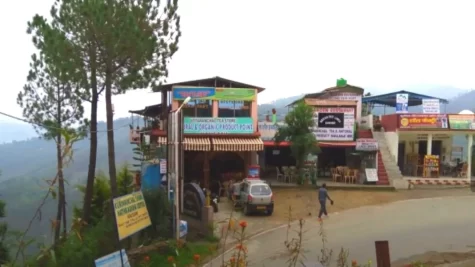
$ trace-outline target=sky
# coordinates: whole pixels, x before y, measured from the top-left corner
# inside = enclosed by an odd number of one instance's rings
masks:
[[[258,97],[259,104],[303,93],[316,92],[335,85],[338,78],[345,78],[350,84],[366,88],[377,88],[377,93],[391,92],[399,89],[438,86],[465,89],[474,88],[475,39],[474,35],[475,19],[472,10],[475,5],[474,1],[404,0],[361,0],[355,1],[291,0],[179,0],[179,12],[181,16],[182,35],[179,48],[170,65],[168,83],[218,76],[267,88]],[[35,52],[30,36],[26,34],[26,23],[37,13],[47,16],[53,0],[23,0],[19,1],[5,1],[0,10],[0,25],[3,36],[0,46],[0,70],[2,74],[2,90],[0,100],[0,111],[19,116],[23,114],[15,99],[25,83],[31,54]],[[117,117],[129,117],[128,110],[139,109],[160,102],[160,96],[147,90],[140,90],[114,97],[113,101]],[[105,104],[102,100],[99,107],[99,120],[105,120]],[[0,122],[11,120],[0,115]]]

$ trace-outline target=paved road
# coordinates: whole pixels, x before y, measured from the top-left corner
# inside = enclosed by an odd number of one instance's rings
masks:
[[[323,224],[329,240],[329,245],[336,253],[342,246],[350,250],[350,258],[362,262],[371,259],[375,262],[374,241],[379,240],[389,240],[392,261],[405,257],[430,251],[469,251],[475,248],[475,197],[471,197],[451,197],[431,199],[409,200],[380,206],[364,207],[342,212],[338,214],[330,214],[330,218],[326,219]],[[286,237],[286,226],[279,229],[266,233],[248,241],[249,259],[253,266],[287,267],[288,254],[284,244]],[[305,227],[307,231],[304,244],[306,261],[312,262],[317,260],[317,255],[321,247],[321,240],[318,235],[319,225],[315,217],[308,217]],[[211,266],[220,266],[220,260],[214,260]],[[225,257],[230,258],[230,252]]]

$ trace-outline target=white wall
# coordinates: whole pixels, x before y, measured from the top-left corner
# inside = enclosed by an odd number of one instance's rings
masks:
[[[362,116],[361,119],[360,124],[360,128],[374,129],[373,128],[373,116],[374,115],[370,114],[366,116]]]
[[[387,144],[389,151],[394,158],[394,159],[397,163],[398,151],[399,138],[397,132],[384,132],[384,135],[386,139]]]

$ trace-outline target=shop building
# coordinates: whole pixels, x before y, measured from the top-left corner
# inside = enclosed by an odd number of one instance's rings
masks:
[[[131,130],[131,141],[140,139],[140,135],[150,139],[150,145],[154,147],[165,147],[167,143],[167,114],[181,107],[181,113],[183,117],[183,138],[184,162],[183,178],[185,183],[194,181],[213,191],[219,191],[227,181],[242,179],[247,173],[249,167],[258,163],[257,151],[263,151],[264,146],[259,134],[257,124],[257,96],[264,88],[230,80],[219,77],[164,85],[160,87],[161,103],[167,103],[145,108],[141,111],[130,111],[145,117],[149,123],[138,131],[134,126]],[[188,97],[192,99],[184,105],[183,101]],[[147,109],[156,111],[147,113]]]
[[[377,143],[372,137],[372,132],[368,129],[360,129],[358,125],[363,122],[362,111],[362,99],[364,92],[363,88],[350,85],[345,83],[324,90],[318,93],[308,94],[288,106],[291,108],[300,101],[304,101],[308,105],[314,108],[315,127],[313,131],[318,142],[321,152],[318,156],[318,178],[330,178],[338,182],[345,182],[345,176],[351,176],[359,184],[370,180],[379,184],[388,184],[388,179],[384,169],[379,178],[368,179],[366,169],[375,170],[370,173],[375,173],[378,167],[376,153],[377,149]],[[260,122],[259,127],[265,147],[264,152],[261,156],[261,161],[267,169],[275,167],[277,172],[285,164],[295,164],[295,160],[292,159],[288,142],[275,143],[272,139],[279,125],[269,122]],[[357,140],[361,138],[359,147],[364,147],[361,152],[356,151]]]
[[[379,127],[373,126],[380,142],[387,148],[388,156],[384,158],[384,164],[395,164],[403,177],[409,181],[421,183],[450,184],[452,180],[454,184],[458,184],[462,181],[469,183],[472,176],[472,155],[473,137],[475,133],[475,114],[449,114],[441,112],[443,104],[449,103],[447,100],[405,91],[400,91],[378,96],[365,97],[362,103],[368,103],[396,108],[396,113],[382,115],[377,121]],[[453,146],[455,136],[463,136],[468,144],[464,154],[460,146]],[[422,112],[411,112],[411,107],[420,106]],[[374,121],[372,117],[367,121]],[[401,99],[398,95],[404,95]]]

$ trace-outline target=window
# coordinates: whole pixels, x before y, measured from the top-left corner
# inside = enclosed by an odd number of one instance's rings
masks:
[[[250,109],[251,105],[251,101],[218,101],[218,117],[251,117]]]
[[[210,100],[190,100],[187,104],[183,106],[182,110],[184,118],[185,117],[212,117],[212,101]],[[183,101],[179,101],[179,105],[180,105],[184,102]]]
[[[259,195],[266,196],[271,194],[272,193],[269,187],[270,186],[264,185],[254,185],[252,186],[251,187],[251,194],[254,195]]]

